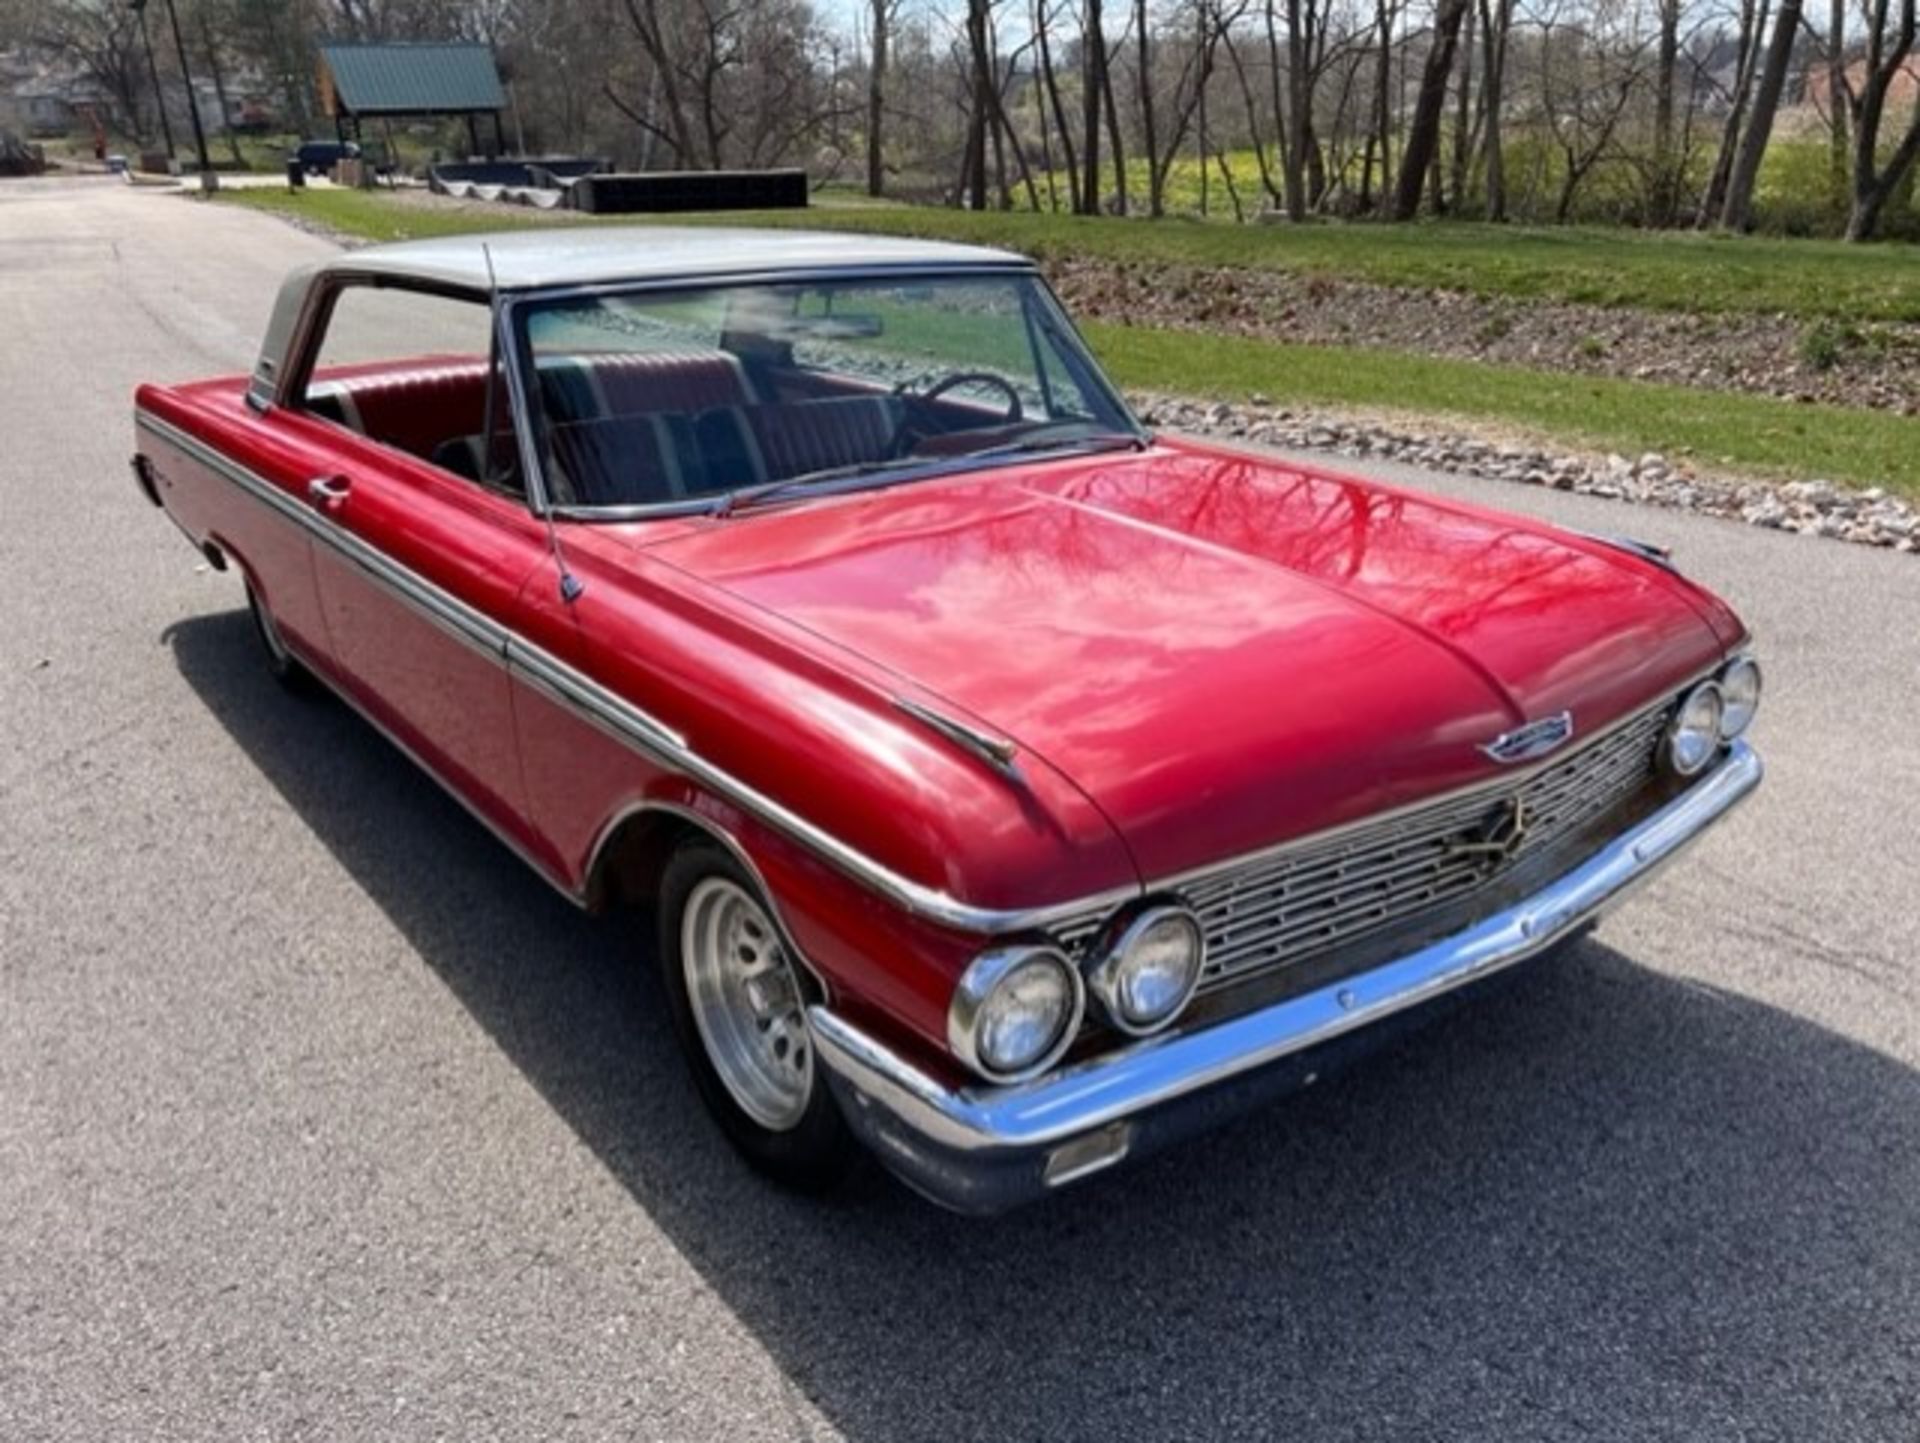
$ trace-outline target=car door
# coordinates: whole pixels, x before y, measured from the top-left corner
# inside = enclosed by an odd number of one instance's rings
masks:
[[[528,851],[535,847],[520,779],[504,644],[515,598],[543,556],[543,532],[516,488],[503,388],[488,402],[495,369],[488,346],[491,313],[481,300],[350,285],[335,298],[301,385],[301,401],[282,420],[294,432],[327,439],[334,464],[309,480],[305,499],[315,521],[314,578],[338,679],[362,710],[496,828]],[[490,449],[480,439],[490,425],[495,439]]]

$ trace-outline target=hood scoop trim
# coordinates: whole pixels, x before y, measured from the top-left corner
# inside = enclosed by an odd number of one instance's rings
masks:
[[[1015,764],[1019,748],[1012,741],[986,732],[916,701],[897,696],[892,698],[893,706],[1006,776],[1018,778],[1018,770]]]

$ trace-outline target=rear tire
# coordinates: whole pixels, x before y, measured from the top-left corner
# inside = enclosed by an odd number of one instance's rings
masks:
[[[256,634],[260,642],[269,674],[287,691],[302,696],[311,696],[319,689],[312,673],[288,650],[269,611],[249,581],[246,585],[246,595]]]
[[[811,980],[795,960],[756,882],[730,853],[709,840],[683,843],[670,859],[662,881],[658,914],[660,962],[676,1031],[702,1100],[732,1144],[754,1168],[782,1185],[811,1194],[827,1191],[842,1181],[858,1159],[858,1145],[837,1108],[805,1023]]]

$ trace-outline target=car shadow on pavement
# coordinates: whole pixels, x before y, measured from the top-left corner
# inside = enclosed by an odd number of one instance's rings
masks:
[[[733,1160],[687,1083],[638,927],[578,915],[342,705],[287,698],[260,671],[244,611],[182,622],[167,635],[182,674],[251,760],[579,1137],[588,1144],[808,1398],[847,1436],[869,1439],[1250,1437],[1896,1437],[1920,1414],[1920,1075],[1799,1017],[1654,971],[1590,938],[1273,1111],[1022,1212],[986,1223],[947,1216],[872,1172],[835,1200],[810,1202],[773,1191]]]

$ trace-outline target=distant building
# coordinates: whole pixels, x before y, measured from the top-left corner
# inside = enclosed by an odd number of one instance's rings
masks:
[[[464,118],[473,151],[482,149],[477,119],[491,115],[494,151],[504,150],[499,117],[506,103],[492,48],[478,43],[422,43],[354,44],[323,42],[319,48],[319,90],[322,112],[332,117],[341,140],[361,140],[365,122],[449,116]]]
[[[1920,102],[1920,52],[1909,56],[1895,76],[1888,93],[1887,108],[1892,114],[1903,114]],[[1806,102],[1830,113],[1831,77],[1826,65],[1815,65],[1808,70],[1805,97]],[[1867,81],[1868,62],[1863,58],[1851,62],[1846,69],[1847,83],[1856,96]]]

